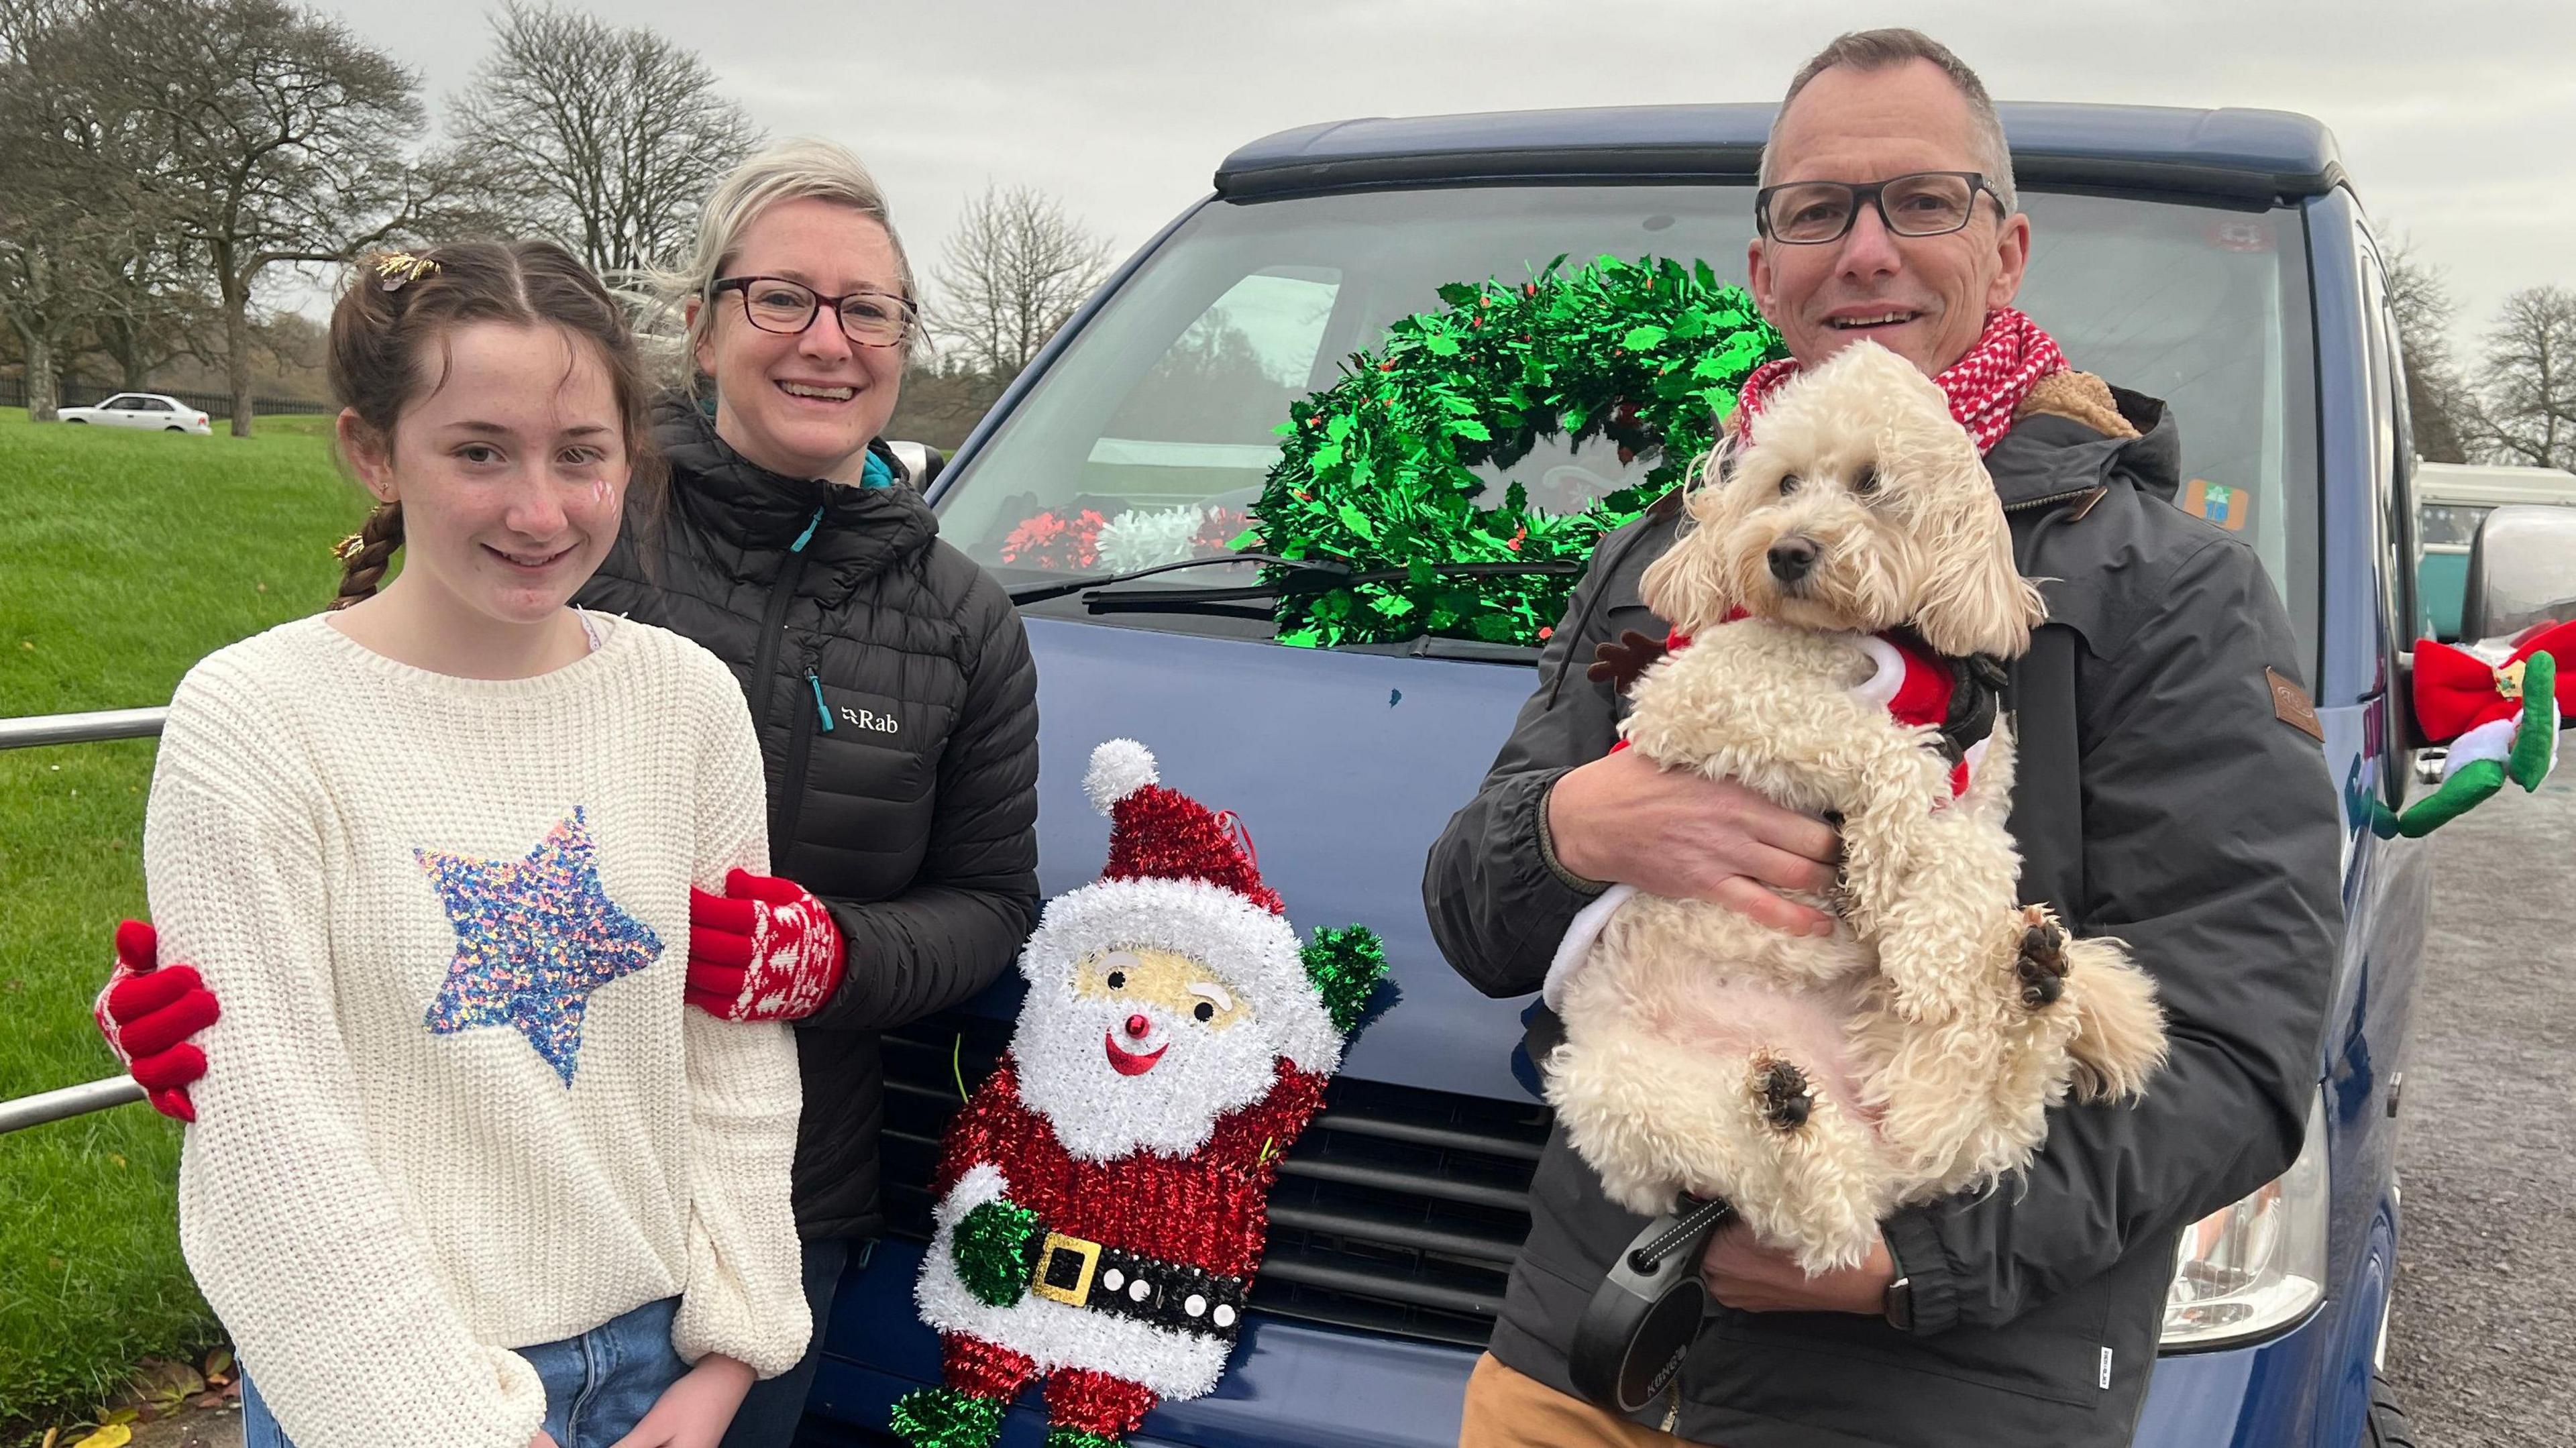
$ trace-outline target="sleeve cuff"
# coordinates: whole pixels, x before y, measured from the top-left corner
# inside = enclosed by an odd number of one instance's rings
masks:
[[[803,1360],[812,1337],[810,1315],[800,1290],[792,1300],[753,1304],[734,1283],[702,1287],[694,1283],[684,1296],[672,1330],[672,1349],[683,1361],[693,1365],[712,1352],[749,1365],[760,1381],[779,1377]]]
[[[1902,1212],[1882,1223],[1882,1234],[1895,1265],[1896,1276],[1908,1280],[1913,1315],[1912,1334],[1918,1336],[1934,1335],[1957,1325],[1959,1314],[1957,1279],[1945,1247],[1925,1213],[1919,1209]]]
[[[1562,770],[1535,793],[1530,829],[1535,836],[1541,857],[1549,871],[1565,886],[1585,896],[1598,896],[1609,888],[1610,882],[1592,880],[1568,870],[1557,857],[1549,821],[1549,802],[1556,784],[1563,776]]]

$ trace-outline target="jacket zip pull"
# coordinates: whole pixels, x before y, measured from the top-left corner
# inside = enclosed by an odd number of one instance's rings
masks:
[[[806,675],[814,696],[821,729],[825,732],[832,732],[835,726],[829,709],[821,690],[818,675],[814,669],[809,668]]]
[[[791,545],[791,552],[800,553],[804,550],[817,530],[824,516],[825,508],[819,504],[805,528]]]

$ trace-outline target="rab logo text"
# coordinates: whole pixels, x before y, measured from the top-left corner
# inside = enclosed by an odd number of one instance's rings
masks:
[[[859,728],[890,734],[899,733],[899,723],[891,714],[878,714],[870,710],[845,707],[838,712],[844,721]]]

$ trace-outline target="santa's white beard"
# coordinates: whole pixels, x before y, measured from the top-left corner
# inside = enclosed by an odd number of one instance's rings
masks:
[[[1276,1049],[1254,1022],[1243,1021],[1222,1032],[1139,1003],[1078,997],[1068,992],[1054,1002],[1031,1001],[1021,1015],[1012,1045],[1022,1100],[1049,1121],[1067,1152],[1079,1158],[1106,1162],[1143,1150],[1184,1157],[1206,1144],[1220,1116],[1259,1100],[1276,1078]],[[1128,1017],[1140,1013],[1154,1023],[1145,1048],[1164,1047],[1152,1068],[1134,1076],[1120,1074],[1108,1055],[1108,1040],[1133,1045],[1123,1030]]]

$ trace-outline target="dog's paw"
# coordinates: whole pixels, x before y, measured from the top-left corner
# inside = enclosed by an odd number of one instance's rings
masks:
[[[2067,934],[2045,905],[2032,905],[2021,910],[2022,928],[2015,965],[2020,1001],[2024,1007],[2036,1012],[2054,1004],[2062,996],[2069,966],[2066,954]]]
[[[1779,1132],[1792,1134],[1804,1126],[1812,1115],[1815,1092],[1805,1073],[1792,1063],[1774,1058],[1756,1058],[1749,1083],[1757,1107],[1766,1123]]]

